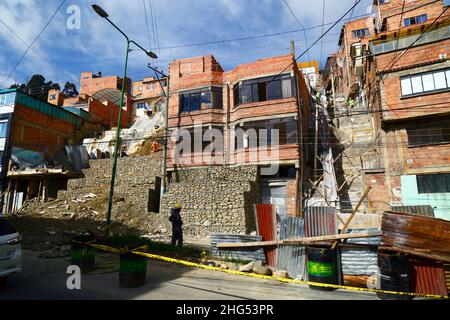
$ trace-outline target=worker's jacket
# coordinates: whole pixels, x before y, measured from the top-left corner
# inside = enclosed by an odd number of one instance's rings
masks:
[[[172,222],[173,227],[181,227],[183,223],[181,218],[180,211],[182,210],[178,209],[171,209],[171,214],[169,218],[169,221]]]

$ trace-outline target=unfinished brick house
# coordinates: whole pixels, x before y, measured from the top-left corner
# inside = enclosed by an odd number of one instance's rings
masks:
[[[194,137],[190,150],[181,150],[182,157],[175,158],[178,144],[170,144],[169,149],[168,169],[173,181],[180,170],[218,166],[236,167],[247,166],[257,166],[259,171],[258,185],[260,192],[260,202],[275,204],[279,215],[299,215],[300,183],[304,156],[301,152],[301,133],[306,127],[305,117],[309,109],[309,91],[304,79],[299,70],[292,54],[258,60],[251,63],[240,65],[226,73],[212,55],[176,60],[170,64],[169,130],[185,129],[191,132]],[[270,140],[275,128],[279,134],[278,142]],[[270,165],[279,167],[269,175],[264,174]],[[208,146],[213,139],[217,146],[212,150]],[[217,136],[222,136],[220,144]]]
[[[38,197],[39,199],[56,198],[58,190],[64,189],[69,178],[73,177],[82,170],[79,148],[83,139],[102,129],[99,125],[90,120],[85,114],[77,115],[63,108],[39,100],[22,92],[13,89],[0,91],[0,157],[1,161],[0,178],[2,196],[1,197],[3,213],[11,212],[20,208],[24,201]]]
[[[373,185],[378,200],[372,199],[376,208],[384,209],[389,205],[402,205],[406,206],[429,205],[434,209],[435,216],[439,218],[450,219],[450,67],[449,55],[450,51],[450,10],[446,9],[443,1],[411,1],[392,0],[378,5],[378,19],[379,32],[371,41],[371,50],[377,70],[377,100],[381,118],[384,172],[367,177],[367,184]]]
[[[54,105],[61,106],[74,113],[80,115],[81,113],[88,112],[91,120],[108,128],[117,126],[118,117],[121,94],[122,78],[115,76],[102,77],[101,73],[94,75],[90,72],[82,72],[80,79],[80,93],[75,97],[67,97],[59,90],[49,90],[48,95],[48,102]],[[131,90],[131,79],[127,78],[125,85],[125,89],[126,105],[123,107],[122,114],[121,126],[125,128],[129,127],[133,119],[133,108]]]
[[[361,173],[360,189],[364,190],[368,186],[373,187],[368,196],[367,209],[374,212],[378,212],[398,206],[428,206],[438,218],[450,219],[448,208],[450,207],[450,103],[450,64],[448,58],[450,47],[449,18],[450,12],[445,6],[443,1],[406,1],[400,0],[382,1],[374,0],[375,18],[369,18],[368,28],[374,30],[364,42],[365,50],[359,51],[362,57],[360,65],[359,84],[353,86],[352,81],[346,81],[353,68],[347,68],[341,50],[329,59],[329,66],[333,66],[333,73],[330,67],[325,75],[331,99],[335,100],[335,110],[339,105],[346,104],[349,110],[364,106],[360,114],[364,114],[372,123],[373,143],[365,146],[365,152],[374,151],[373,156],[367,158],[361,157],[360,162],[352,165]],[[335,122],[339,128],[350,121],[359,126],[359,120],[351,111],[335,112]],[[353,89],[358,89],[363,98],[350,101]],[[356,127],[355,134],[364,138],[364,132]],[[342,92],[349,92],[348,95],[338,96]],[[358,19],[347,24],[358,24]]]
[[[132,93],[133,97],[133,117],[137,116],[141,116],[145,114],[150,116],[158,112],[156,102],[161,99],[166,91],[167,87],[167,79],[158,79],[151,77],[147,77],[142,80],[133,82],[133,89]]]

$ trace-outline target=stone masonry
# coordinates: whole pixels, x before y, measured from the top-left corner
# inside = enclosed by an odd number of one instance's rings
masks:
[[[259,191],[257,185],[258,170],[256,166],[247,166],[243,167],[215,167],[198,169],[180,170],[172,175],[172,181],[168,186],[167,192],[163,198],[162,204],[163,210],[162,214],[167,215],[174,204],[178,203],[182,206],[183,230],[187,237],[206,239],[212,232],[247,234],[256,230],[253,205],[259,201]]]

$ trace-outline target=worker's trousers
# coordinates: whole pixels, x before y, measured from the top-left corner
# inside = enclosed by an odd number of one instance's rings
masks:
[[[176,245],[176,242],[180,248],[183,244],[183,240],[182,227],[180,226],[178,227],[173,227],[172,230],[172,245]]]

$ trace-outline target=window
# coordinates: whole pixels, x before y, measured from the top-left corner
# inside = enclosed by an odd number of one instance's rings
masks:
[[[443,144],[450,143],[450,120],[440,120],[438,121],[431,121],[418,123],[410,125],[407,129],[408,139],[408,145],[411,147],[427,145],[436,144]]]
[[[278,77],[268,77],[243,81],[241,85],[236,85],[234,88],[234,105],[235,107],[241,104],[281,99],[292,97],[294,92],[292,77],[289,75],[285,75]]]
[[[15,102],[16,93],[15,92],[11,92],[13,93],[0,94],[0,107],[5,106],[13,106]]]
[[[56,99],[56,95],[54,94],[52,95],[50,95],[50,100],[55,100]]]
[[[137,109],[147,109],[147,104],[145,103],[138,103],[137,105]]]
[[[402,96],[405,97],[412,95],[421,94],[432,92],[441,91],[446,91],[450,89],[450,68],[445,70],[438,70],[421,74],[402,77],[400,78],[401,84]]]
[[[370,36],[370,32],[368,28],[365,28],[361,29],[353,30],[352,33],[353,38],[364,38]]]
[[[408,26],[412,25],[419,24],[423,23],[427,21],[427,14],[423,14],[423,15],[418,16],[404,19],[404,26]]]
[[[417,178],[418,194],[434,193],[450,193],[450,174],[432,174],[428,175],[418,175]]]
[[[0,121],[0,138],[5,138],[7,134],[7,129],[8,121]]]
[[[184,92],[180,94],[180,113],[190,112],[199,110],[214,109],[223,109],[222,96],[222,88],[218,87],[213,87],[209,88]]]
[[[143,91],[143,86],[139,86],[138,89],[138,91]]]
[[[390,0],[379,0],[379,2],[378,0],[379,4],[385,4],[390,2]]]
[[[243,141],[247,138],[243,137],[248,134],[250,139],[257,139],[256,142],[257,146],[261,147],[275,145],[297,144],[297,121],[293,118],[285,118],[283,119],[276,119],[265,121],[259,121],[247,122],[242,127],[236,126],[235,149],[241,149],[255,144],[250,144],[249,141]],[[278,130],[279,142],[272,141],[272,130]],[[256,136],[251,137],[253,131],[247,131],[254,128]],[[266,133],[262,130],[265,129]]]

